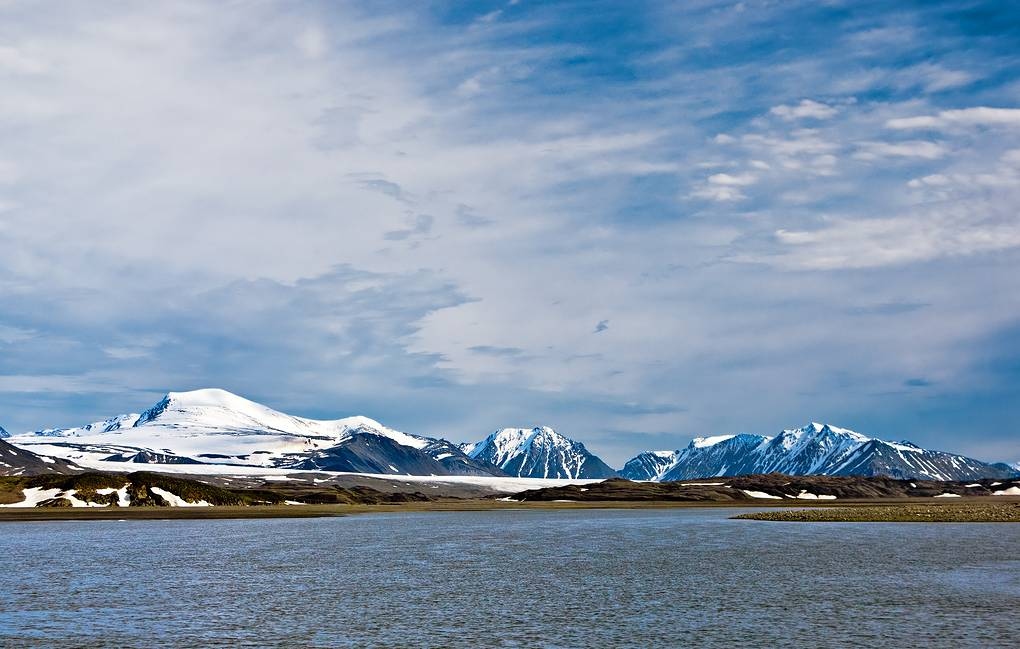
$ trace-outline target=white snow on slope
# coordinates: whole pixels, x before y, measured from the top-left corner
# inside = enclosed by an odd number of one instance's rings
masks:
[[[141,415],[127,415],[78,428],[45,431],[11,437],[10,442],[42,454],[60,457],[77,462],[99,461],[114,454],[144,451],[190,457],[201,461],[239,465],[272,466],[281,456],[309,452],[334,446],[357,433],[367,433],[389,438],[399,444],[419,449],[426,447],[432,440],[391,429],[370,418],[359,416],[323,421],[291,416],[220,389],[203,389],[189,392],[172,392],[152,408]],[[213,458],[198,457],[203,455],[226,456]]]
[[[749,490],[742,490],[741,491],[750,497],[760,499],[774,499],[781,500],[782,498],[778,496],[774,496],[764,492]]]
[[[68,500],[73,508],[88,508],[105,507],[109,505],[102,503],[98,503],[82,500],[76,496],[77,491],[73,489],[65,491],[56,488],[51,489],[33,488],[27,488],[23,490],[25,496],[25,500],[19,503],[4,505],[0,505],[0,507],[20,508],[25,507],[35,507],[39,504],[49,499],[62,498]]]
[[[149,490],[161,497],[169,505],[173,507],[206,507],[211,506],[208,502],[201,500],[194,502],[188,501],[168,491],[161,488],[152,486]]]
[[[716,435],[718,436],[702,437],[693,438],[692,443],[695,448],[706,448],[733,438],[736,435]]]
[[[796,497],[797,499],[824,500],[835,500],[838,498],[833,495],[820,494],[816,494],[805,491],[801,491]]]
[[[127,492],[130,485],[126,483],[121,489],[106,488],[97,490],[97,493],[101,495],[109,495],[116,492],[118,496],[118,507],[126,507],[130,506],[130,497]]]
[[[44,501],[55,497],[62,492],[60,489],[25,488],[23,491],[25,497],[24,501],[17,503],[0,505],[0,507],[12,508],[33,507]]]
[[[1000,496],[1020,496],[1020,487],[1013,486],[1003,490],[996,491],[991,495]]]

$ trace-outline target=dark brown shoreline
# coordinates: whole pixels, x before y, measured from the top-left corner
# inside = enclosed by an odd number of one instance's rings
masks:
[[[327,504],[189,507],[29,508],[0,508],[0,522],[55,521],[186,520],[294,518],[340,517],[355,514],[382,513],[620,509],[718,508],[723,509],[760,509],[765,511],[741,515],[734,518],[761,520],[832,521],[855,522],[877,521],[956,522],[964,520],[954,516],[954,510],[969,509],[975,511],[997,512],[1014,510],[1020,523],[1020,497],[1002,497],[990,503],[987,497],[955,499],[951,502],[932,503],[930,499],[865,500],[808,502],[688,501],[611,501],[565,502],[544,501],[512,502],[489,499],[449,500],[387,504],[361,504],[347,505]],[[919,509],[932,512],[945,512],[947,516],[927,518],[903,518],[902,511]],[[1006,522],[999,513],[987,522]],[[966,522],[981,522],[972,515]],[[868,512],[866,518],[856,512]]]

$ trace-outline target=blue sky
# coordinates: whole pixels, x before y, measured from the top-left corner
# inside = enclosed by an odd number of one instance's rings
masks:
[[[991,460],[1020,460],[1020,35],[1020,9],[1010,3],[726,2],[519,2],[227,3],[68,3],[61,12],[15,1],[0,6],[0,424],[14,432],[86,422],[148,407],[167,391],[220,386],[292,413],[322,418],[362,413],[404,430],[470,441],[502,426],[553,425],[618,465],[639,450],[684,446],[692,436],[742,431],[769,433],[817,420]]]

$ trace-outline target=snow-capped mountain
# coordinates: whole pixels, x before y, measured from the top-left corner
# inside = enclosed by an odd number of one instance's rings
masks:
[[[647,480],[657,481],[664,472],[675,464],[680,451],[651,451],[641,453],[627,462],[619,472],[621,477],[636,481]]]
[[[0,439],[7,438],[11,436],[9,432],[5,430],[1,425],[0,428]]]
[[[140,415],[124,415],[78,428],[47,430],[11,438],[12,443],[45,454],[83,462],[196,463],[399,474],[450,475],[502,475],[499,470],[471,459],[450,442],[396,431],[364,416],[325,421],[290,416],[221,389],[206,389],[187,392],[172,392]]]
[[[665,481],[778,472],[793,475],[875,476],[882,475],[903,479],[964,480],[986,478],[1008,478],[1015,474],[1001,465],[993,465],[959,455],[923,449],[908,442],[890,442],[870,438],[854,431],[817,423],[798,429],[785,430],[773,437],[750,434],[697,438],[686,448],[677,452],[673,464],[653,479]]]
[[[613,477],[618,474],[599,458],[588,451],[582,443],[571,440],[548,427],[537,427],[532,429],[506,428],[496,431],[480,442],[462,445],[462,449],[469,457],[498,467],[507,474],[521,477],[548,478],[595,479]]]

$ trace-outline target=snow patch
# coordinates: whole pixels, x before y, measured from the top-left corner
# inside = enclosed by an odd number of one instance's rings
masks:
[[[779,496],[775,496],[764,492],[749,490],[740,490],[745,494],[750,497],[754,498],[763,499],[783,499]]]
[[[11,508],[36,507],[39,503],[53,498],[60,494],[61,490],[56,488],[52,489],[32,488],[27,488],[23,490],[25,500],[19,503],[0,505],[0,507]]]
[[[168,491],[158,487],[150,487],[150,491],[156,494],[166,501],[169,506],[176,507],[204,507],[211,505],[207,502],[202,500],[192,503]]]
[[[697,437],[692,440],[692,444],[694,448],[707,448],[733,438],[736,435],[717,435],[719,436],[701,437]]]
[[[838,498],[834,495],[820,494],[815,494],[802,490],[796,497],[797,499],[814,500],[835,500]]]

